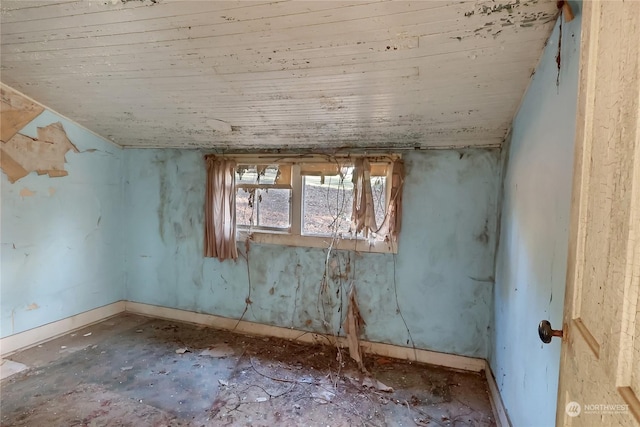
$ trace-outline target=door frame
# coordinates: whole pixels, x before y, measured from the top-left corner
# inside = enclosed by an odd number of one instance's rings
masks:
[[[556,425],[563,425],[566,419],[566,405],[578,396],[568,396],[576,359],[584,355],[575,353],[573,346],[574,340],[584,340],[598,360],[600,345],[580,319],[580,287],[575,285],[584,283],[586,239],[590,229],[588,205],[589,196],[595,192],[590,185],[593,163],[604,162],[604,158],[592,155],[592,148],[598,144],[610,144],[612,141],[595,140],[594,128],[605,124],[607,118],[598,116],[595,112],[597,103],[618,97],[623,100],[621,110],[611,114],[618,114],[619,125],[631,130],[635,135],[635,141],[631,137],[627,145],[632,165],[624,183],[630,185],[631,196],[628,204],[619,203],[623,209],[628,206],[628,212],[614,213],[621,218],[628,214],[628,229],[621,234],[603,238],[603,244],[609,244],[617,237],[623,240],[621,244],[626,244],[626,253],[623,259],[609,258],[611,264],[624,271],[623,296],[620,333],[609,335],[609,348],[615,346],[618,356],[609,375],[620,397],[628,406],[631,418],[640,425],[640,401],[632,388],[625,382],[632,369],[633,340],[625,337],[625,330],[632,335],[640,325],[635,325],[640,275],[640,113],[623,109],[635,105],[640,108],[640,59],[633,60],[633,54],[640,55],[640,14],[633,13],[624,15],[618,10],[612,13],[613,7],[627,7],[626,11],[636,12],[638,5],[625,6],[620,2],[594,0],[582,2],[582,20],[578,98],[573,185],[571,205],[570,227],[562,343],[556,417]],[[617,68],[627,71],[622,79],[610,78],[603,83],[608,76],[598,76],[599,66],[614,63]],[[600,50],[601,34],[610,37],[616,30],[620,40],[615,49],[605,51],[605,56]],[[599,190],[615,194],[613,186],[606,186]],[[638,39],[635,47],[628,46]],[[607,166],[612,171],[617,165]],[[633,49],[630,57],[628,49]],[[619,26],[611,23],[618,22]]]

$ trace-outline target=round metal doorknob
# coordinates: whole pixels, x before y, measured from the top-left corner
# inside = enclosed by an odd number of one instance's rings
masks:
[[[546,344],[550,343],[553,337],[563,337],[563,330],[556,330],[552,329],[550,322],[546,320],[540,322],[538,329],[539,336],[542,342]]]

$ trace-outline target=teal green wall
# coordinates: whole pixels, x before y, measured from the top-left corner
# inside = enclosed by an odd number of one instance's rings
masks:
[[[251,283],[251,303],[244,320],[317,332],[339,332],[349,283],[355,280],[358,290],[360,308],[366,322],[365,335],[368,340],[410,346],[408,334],[396,307],[396,297],[416,346],[425,349],[478,357],[487,357],[490,331],[500,157],[499,150],[476,149],[461,151],[446,150],[408,153],[405,157],[407,173],[404,191],[403,224],[398,255],[336,252],[329,288],[321,293],[320,286],[325,266],[326,253],[323,249],[301,248],[251,244],[247,258],[244,243],[238,244],[243,255],[235,262],[203,258],[203,208],[205,177],[203,153],[197,151],[163,150],[126,150],[125,160],[127,175],[125,188],[127,277],[126,294],[129,300],[240,319]],[[345,275],[348,263],[351,272]]]
[[[124,254],[122,249],[123,229],[123,173],[122,150],[71,122],[46,110],[19,132],[28,136],[37,137],[37,128],[61,121],[70,141],[78,147],[79,153],[70,151],[66,154],[68,177],[51,178],[47,175],[38,176],[35,172],[11,184],[4,173],[0,173],[1,206],[0,249],[0,335],[4,337],[71,316],[124,298]],[[32,196],[23,197],[19,193],[26,188],[33,192]]]
[[[559,30],[557,25],[550,38],[520,109],[513,122],[511,140],[508,149],[501,218],[499,250],[497,257],[494,316],[495,332],[493,336],[490,363],[505,405],[514,427],[535,427],[554,426],[555,420],[561,341],[557,340],[544,346],[537,335],[538,322],[549,319],[554,327],[560,328],[562,323],[569,234],[569,223],[576,115],[581,17],[578,4],[572,3],[577,19],[563,25],[563,31],[560,79],[557,87],[558,68],[556,63]]]
[[[248,257],[243,241],[239,244],[243,257],[233,262],[202,258],[202,229],[205,174],[202,152],[185,150],[121,150],[76,125],[47,111],[20,132],[35,137],[36,127],[60,121],[80,153],[66,153],[68,176],[59,178],[31,174],[11,185],[2,173],[2,243],[1,304],[2,336],[14,334],[123,299],[240,319],[248,294],[250,273],[251,303],[243,319],[267,324],[319,332],[340,333],[349,284],[354,281],[358,287],[360,307],[366,322],[365,339],[410,347],[412,338],[418,348],[485,358],[489,347],[500,152],[488,149],[413,152],[405,155],[407,176],[404,192],[403,224],[398,255],[336,251],[331,255],[328,288],[322,292],[320,286],[325,267],[326,250],[250,244]],[[32,197],[19,196],[24,187],[34,192]],[[397,309],[398,304],[407,323],[411,338]]]

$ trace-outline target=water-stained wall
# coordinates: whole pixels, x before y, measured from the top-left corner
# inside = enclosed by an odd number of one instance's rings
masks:
[[[579,59],[580,19],[578,4],[571,2],[577,19],[563,25],[559,72],[557,63],[559,30],[557,25],[549,40],[519,112],[514,119],[504,182],[504,196],[496,276],[495,299],[495,333],[490,360],[504,403],[514,426],[550,426],[555,424],[556,405],[561,343],[557,338],[549,346],[541,343],[536,329],[541,320],[548,319],[557,330],[562,324],[569,231],[569,220],[573,164]]]
[[[500,154],[497,150],[474,149],[413,152],[405,155],[407,175],[404,191],[403,224],[398,255],[335,252],[328,263],[329,282],[326,288],[320,287],[325,270],[326,252],[321,249],[260,245],[238,243],[242,254],[236,262],[203,258],[203,214],[205,171],[202,152],[181,150],[126,150],[125,162],[127,174],[125,187],[126,227],[125,243],[127,263],[126,296],[128,300],[237,318],[279,326],[322,332],[340,332],[349,283],[356,282],[360,309],[365,321],[365,339],[411,347],[411,340],[420,348],[479,357],[487,357],[490,331]]]
[[[38,129],[60,122],[69,140],[75,148],[67,152],[64,170],[55,170],[56,175],[69,174],[53,178],[32,172],[11,184],[5,172],[0,172],[2,201],[1,210],[0,335],[4,337],[71,316],[124,298],[123,208],[122,150],[71,122],[46,110],[18,132],[25,141],[39,137]],[[20,154],[23,161],[30,163],[28,149]],[[30,153],[35,157],[43,153]]]

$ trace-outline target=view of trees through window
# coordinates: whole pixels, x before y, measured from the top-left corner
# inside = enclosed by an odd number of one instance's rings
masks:
[[[334,232],[345,237],[353,237],[351,218],[353,206],[353,195],[352,168],[346,168],[343,175],[325,176],[323,181],[321,177],[313,176],[304,176],[303,181],[303,214],[302,233],[310,235],[333,235]],[[377,225],[380,226],[384,220],[385,210],[386,177],[371,177],[373,199]]]
[[[241,227],[253,227],[257,229],[280,231],[288,231],[291,225],[292,199],[292,190],[278,184],[279,171],[277,165],[265,166],[246,166],[240,165],[236,174],[237,193],[236,198],[236,209],[237,225]],[[301,199],[302,227],[301,234],[306,235],[330,236],[335,234],[347,238],[353,237],[351,217],[353,205],[353,186],[352,177],[353,167],[342,167],[341,174],[326,176],[318,176],[308,175],[302,176],[302,190]],[[370,178],[377,226],[381,226],[385,218],[386,200],[386,176],[375,176]]]
[[[290,208],[291,190],[284,188],[274,188],[279,172],[277,165],[261,166],[252,165],[242,166],[237,167],[236,176],[236,186],[238,187],[236,197],[236,221],[238,226],[253,226],[278,229],[288,229],[290,225]]]
[[[237,190],[236,203],[236,219],[237,225],[248,227],[252,225],[262,227],[281,229],[288,229],[290,225],[290,206],[291,190],[284,189],[264,188],[241,188]]]

